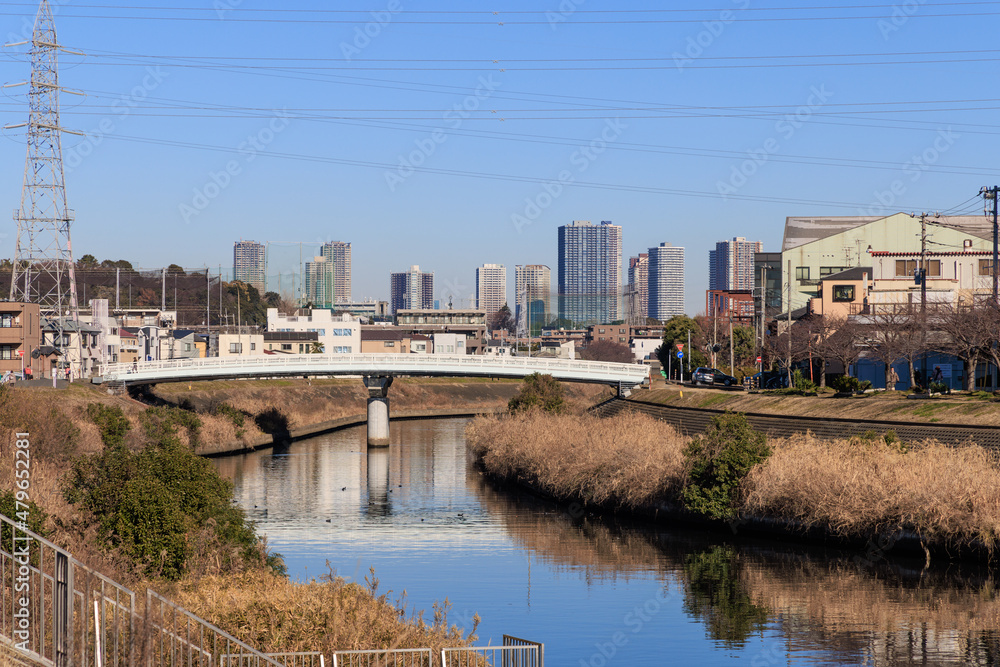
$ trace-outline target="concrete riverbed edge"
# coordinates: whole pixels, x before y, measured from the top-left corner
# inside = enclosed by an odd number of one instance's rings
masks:
[[[352,427],[363,426],[367,423],[367,413],[359,413],[336,419],[291,429],[286,432],[261,435],[247,442],[237,441],[214,446],[210,445],[199,447],[197,454],[208,458],[243,454],[273,447],[278,445],[321,435]],[[477,409],[471,408],[456,409],[404,410],[391,414],[391,420],[407,421],[412,420],[472,417],[504,411],[507,408]]]

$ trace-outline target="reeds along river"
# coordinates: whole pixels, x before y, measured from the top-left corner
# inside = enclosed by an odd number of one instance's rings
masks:
[[[549,665],[751,664],[755,665],[988,665],[1000,662],[1000,601],[995,580],[988,569],[921,569],[923,563],[888,562],[877,548],[862,554],[819,551],[774,543],[607,521],[490,486],[469,462],[464,443],[465,419],[393,423],[390,449],[365,451],[363,427],[292,444],[287,449],[216,460],[220,471],[235,482],[237,497],[267,536],[271,547],[285,555],[291,577],[306,578],[327,573],[327,562],[342,576],[362,580],[372,566],[383,587],[407,594],[408,605],[430,612],[433,602],[449,598],[451,622],[470,629],[474,612],[481,616],[480,643],[499,643],[503,632],[545,642]]]

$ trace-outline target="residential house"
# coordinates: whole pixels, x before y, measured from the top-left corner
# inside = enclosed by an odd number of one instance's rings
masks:
[[[265,354],[307,354],[312,353],[318,343],[318,332],[313,331],[275,332],[268,331],[263,334]]]
[[[30,365],[31,353],[42,345],[42,336],[40,312],[38,304],[17,302],[0,302],[0,374],[8,371],[21,372],[26,364]]]
[[[321,309],[299,310],[293,315],[280,314],[276,308],[268,308],[267,313],[267,331],[275,333],[310,332],[317,334],[317,342],[322,345],[323,354],[352,354],[361,351],[361,325],[358,319],[349,314],[334,315],[330,310]]]

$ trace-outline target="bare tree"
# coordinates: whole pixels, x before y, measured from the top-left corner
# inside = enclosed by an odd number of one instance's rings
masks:
[[[836,360],[843,365],[845,374],[850,375],[850,367],[858,361],[863,351],[863,329],[856,321],[848,317],[841,318],[823,317],[819,319],[814,331],[816,338],[813,347],[824,360]]]
[[[886,387],[889,387],[889,377],[892,364],[901,359],[907,360],[912,386],[914,375],[914,359],[925,350],[924,343],[924,332],[919,314],[910,310],[891,307],[885,307],[879,309],[871,315],[868,327],[868,337],[871,347],[871,355],[885,364],[884,370]]]
[[[990,353],[993,342],[997,340],[996,330],[997,313],[995,307],[988,304],[965,305],[939,304],[928,314],[930,344],[932,349],[955,356],[962,360],[964,368],[965,390],[972,392],[975,388],[975,371],[980,361],[985,357],[993,357]]]

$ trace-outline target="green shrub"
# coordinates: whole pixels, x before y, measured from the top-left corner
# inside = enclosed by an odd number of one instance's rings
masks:
[[[948,391],[948,387],[945,383],[935,382],[931,382],[929,388],[930,392],[935,393],[945,393]]]
[[[801,369],[796,369],[793,374],[793,386],[803,392],[811,392],[816,389],[817,385],[803,375]]]
[[[0,514],[17,523],[23,524],[29,530],[43,537],[47,535],[45,524],[48,515],[33,501],[29,501],[18,506],[17,501],[16,490],[0,492]],[[12,529],[5,522],[0,533],[0,542],[4,549],[9,550],[12,540]]]
[[[98,426],[102,441],[107,447],[116,448],[124,446],[124,440],[127,433],[131,428],[131,424],[120,407],[94,403],[87,405],[87,417]]]
[[[563,386],[550,375],[542,375],[538,373],[534,373],[525,377],[517,394],[509,400],[508,407],[510,412],[514,413],[537,407],[546,412],[557,414],[565,410]]]
[[[715,519],[727,519],[735,516],[741,482],[752,468],[766,459],[772,453],[766,442],[766,436],[752,429],[744,414],[728,412],[714,418],[704,434],[689,443],[684,452],[689,467],[688,480],[682,491],[682,498],[688,509]]]
[[[862,381],[857,378],[846,375],[841,375],[834,378],[831,382],[831,386],[839,392],[864,392],[871,388],[872,384],[869,380]]]
[[[177,443],[181,442],[177,436],[178,428],[183,427],[188,431],[188,438],[192,448],[196,448],[199,442],[198,433],[202,423],[196,414],[176,407],[162,407],[156,406],[147,408],[141,416],[145,434],[151,442],[159,442],[167,440]]]
[[[215,415],[220,415],[228,417],[236,428],[240,428],[244,426],[246,414],[227,403],[224,402],[216,405],[212,412]]]
[[[134,452],[121,445],[123,412],[117,407],[87,410],[92,419],[98,420],[105,446],[104,452],[78,459],[72,467],[65,492],[67,500],[88,512],[97,520],[100,537],[111,548],[116,548],[146,575],[177,579],[182,575],[191,552],[192,536],[209,529],[223,548],[217,551],[221,567],[230,568],[255,558],[259,553],[259,540],[242,510],[232,505],[232,484],[221,477],[211,464],[182,445],[177,435],[178,424],[194,430],[201,422],[183,416],[178,409],[150,408],[142,415],[145,434],[150,440],[144,449]]]

